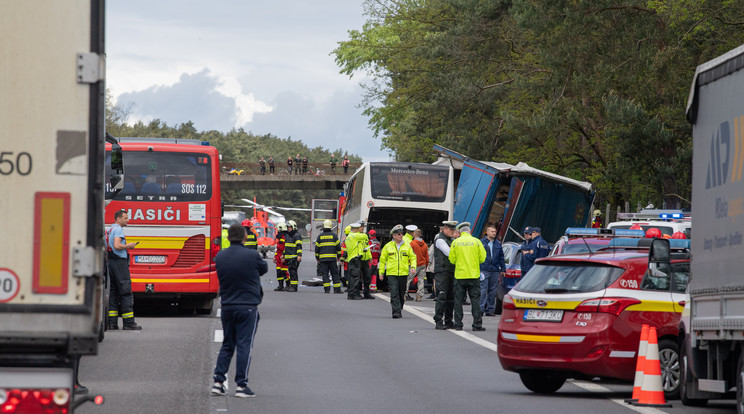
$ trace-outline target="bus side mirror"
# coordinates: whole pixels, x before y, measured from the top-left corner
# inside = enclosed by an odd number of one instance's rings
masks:
[[[671,257],[669,240],[656,238],[652,240],[651,246],[649,252],[649,258],[648,269],[652,276],[659,277],[668,277],[670,268]]]
[[[122,190],[124,185],[124,170],[122,149],[114,137],[107,133],[106,139],[112,146],[110,154],[110,167],[112,172],[109,178],[110,188],[110,194],[108,198],[112,198]]]

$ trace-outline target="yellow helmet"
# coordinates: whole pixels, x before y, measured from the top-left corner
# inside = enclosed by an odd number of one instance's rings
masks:
[[[344,230],[344,232],[347,236],[350,232],[351,228],[350,226],[346,226]]]

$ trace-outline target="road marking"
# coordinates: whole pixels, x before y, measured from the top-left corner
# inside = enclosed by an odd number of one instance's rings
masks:
[[[223,342],[223,330],[215,330],[214,335],[214,342],[219,342],[219,343]]]
[[[449,329],[448,331],[465,339],[492,351],[497,352],[497,345],[491,342],[472,334],[462,331],[457,331]],[[572,380],[568,380],[568,382],[590,392],[601,393],[610,393],[614,391],[595,383],[583,381]],[[643,407],[633,406],[620,399],[608,399],[608,400],[627,408],[642,414],[662,414],[666,412],[652,407]],[[408,306],[404,306],[403,310],[426,321],[433,325],[435,324],[431,315],[420,310],[420,307]],[[390,302],[390,298],[377,292],[374,296]]]
[[[456,331],[451,329],[450,332],[476,344],[496,352],[497,350],[497,345],[475,335],[462,331]],[[412,306],[403,305],[403,310],[428,322],[433,325],[436,325],[432,317],[432,316]],[[375,296],[384,300],[390,303],[390,297],[378,293],[373,296]]]
[[[218,308],[216,312],[216,317],[219,318],[221,317],[221,308]]]

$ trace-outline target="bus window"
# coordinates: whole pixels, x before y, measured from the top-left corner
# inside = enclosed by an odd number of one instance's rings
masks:
[[[371,192],[372,197],[378,199],[399,200],[421,202],[442,202],[446,199],[449,176],[449,171],[446,167],[432,166],[418,166],[414,168],[404,168],[397,165],[370,164]]]
[[[124,189],[113,199],[132,201],[205,201],[211,199],[212,185],[211,159],[205,154],[198,153],[164,152],[152,152],[138,151],[135,156],[133,151],[127,159],[127,166],[124,178]],[[110,153],[107,153],[107,169],[110,169]],[[112,171],[107,171],[109,177]]]

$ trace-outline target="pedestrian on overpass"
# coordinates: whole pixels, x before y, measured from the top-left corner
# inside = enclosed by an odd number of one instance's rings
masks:
[[[435,329],[440,330],[451,329],[454,327],[453,322],[454,300],[454,276],[455,266],[449,261],[450,247],[454,239],[457,221],[444,221],[440,229],[440,233],[434,238],[434,271],[436,300],[434,320],[435,322]]]
[[[323,280],[324,293],[330,293],[331,289],[331,285],[330,281],[332,280],[334,293],[341,294],[341,285],[337,263],[341,256],[340,240],[332,230],[333,222],[327,218],[323,223],[323,229],[316,239],[315,244],[315,256],[319,266],[319,271]],[[329,279],[329,272],[332,277]]]
[[[269,167],[269,171],[271,175],[273,175],[275,171],[275,162],[273,158],[273,156],[270,156],[268,160]]]
[[[299,175],[300,174],[301,164],[302,160],[299,153],[295,155],[294,162],[294,173],[295,175]]]
[[[289,220],[287,223],[287,234],[285,237],[285,241],[284,260],[286,261],[289,275],[289,284],[286,289],[287,292],[297,292],[298,288],[298,268],[302,258],[302,238],[297,228],[297,223],[293,220]]]
[[[266,169],[266,162],[263,156],[259,159],[260,173],[261,175],[265,175]]]
[[[129,265],[128,250],[135,248],[138,242],[127,243],[122,229],[128,224],[128,213],[123,210],[117,210],[114,215],[115,222],[110,228],[106,235],[108,272],[110,283],[110,294],[108,320],[108,330],[118,330],[118,317],[121,316],[123,320],[123,330],[139,330],[143,328],[135,323],[133,308],[133,298]]]
[[[255,397],[255,393],[248,387],[248,375],[253,344],[259,318],[258,307],[263,297],[260,276],[267,272],[268,266],[256,250],[248,249],[243,246],[246,235],[245,227],[236,223],[228,228],[228,238],[231,244],[228,249],[220,251],[215,258],[216,269],[220,287],[221,307],[221,319],[223,330],[223,342],[218,356],[213,378],[214,383],[210,392],[214,395],[226,395],[225,380],[230,363],[237,347],[235,380],[237,385],[235,396],[240,398]]]
[[[335,155],[335,153],[332,153],[332,155],[330,159],[330,165],[332,173],[333,174],[335,175],[336,174],[336,170],[335,169],[338,162],[338,160]]]
[[[309,161],[306,155],[302,157],[302,175],[306,175],[308,172],[308,165]]]
[[[402,317],[402,310],[405,300],[405,294],[407,287],[407,280],[409,275],[415,273],[416,263],[416,256],[411,248],[410,244],[403,242],[403,236],[404,230],[402,225],[396,225],[391,230],[392,240],[383,247],[381,252],[379,264],[379,270],[381,278],[387,277],[388,281],[392,311],[392,318],[396,319]]]
[[[344,170],[344,174],[348,174],[348,170],[350,162],[348,159],[349,158],[345,155],[344,154],[344,158],[342,161],[342,166]]]
[[[480,309],[480,264],[486,260],[486,252],[480,240],[472,236],[470,222],[463,222],[456,227],[461,236],[452,242],[448,261],[455,265],[454,300],[454,330],[462,330],[463,324],[463,303],[469,295],[471,306],[471,313],[473,317],[472,331],[483,331],[487,330],[482,326],[482,315]]]
[[[289,175],[292,175],[293,169],[293,160],[291,155],[289,155],[287,161],[287,170]]]

